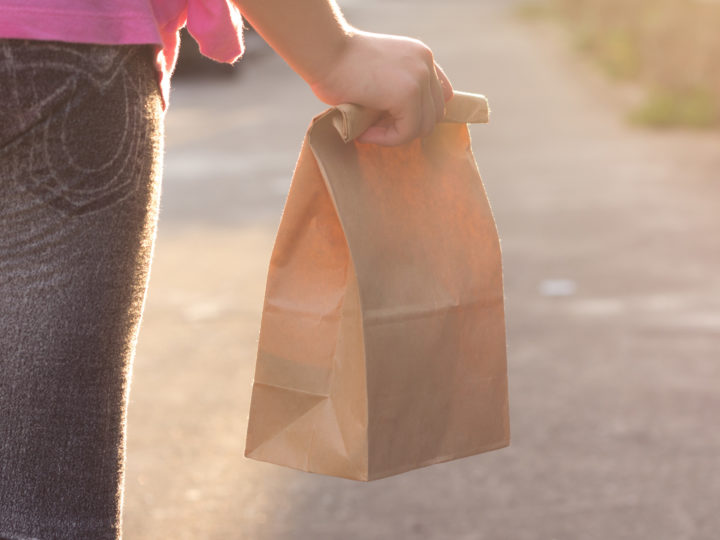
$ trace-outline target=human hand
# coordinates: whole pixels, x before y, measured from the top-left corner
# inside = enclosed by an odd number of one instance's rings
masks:
[[[320,78],[308,82],[318,98],[328,104],[352,103],[384,112],[383,117],[355,140],[359,142],[389,146],[405,143],[419,136],[426,136],[431,132],[435,124],[444,117],[445,104],[453,95],[452,85],[443,71],[434,61],[432,51],[420,41],[405,37],[365,32],[353,30],[342,49]]]

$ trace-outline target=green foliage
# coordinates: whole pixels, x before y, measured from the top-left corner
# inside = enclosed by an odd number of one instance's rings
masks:
[[[637,82],[646,88],[652,89],[644,103],[631,113],[630,119],[638,124],[660,127],[680,126],[697,127],[720,126],[720,13],[720,2],[677,0],[530,0],[518,10],[524,18],[537,18],[552,14],[553,19],[561,20],[570,30],[575,48],[594,61],[612,79]]]
[[[636,79],[640,75],[641,67],[641,60],[637,42],[632,33],[626,29],[619,28],[602,30],[593,29],[585,25],[574,29],[573,36],[574,45],[581,52],[594,58],[600,66],[610,77],[620,80]]]
[[[706,89],[678,90],[656,89],[650,93],[644,103],[630,114],[630,120],[636,124],[659,128],[680,127],[707,128],[720,125],[720,104],[716,95]]]
[[[580,27],[575,30],[572,37],[575,48],[582,53],[591,54],[594,50],[596,46],[597,38],[594,32],[587,28]]]
[[[633,79],[639,76],[641,63],[638,47],[636,41],[628,30],[624,29],[609,29],[596,45],[596,54],[599,62],[608,75],[616,79]]]
[[[548,17],[554,14],[555,10],[552,2],[545,0],[529,0],[518,5],[515,9],[515,14],[520,18],[527,20],[534,20]]]

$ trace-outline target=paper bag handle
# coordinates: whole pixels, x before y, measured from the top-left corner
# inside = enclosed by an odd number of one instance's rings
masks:
[[[372,110],[353,104],[342,104],[334,107],[340,114],[332,114],[332,123],[345,142],[349,142],[353,140],[376,122],[382,115],[381,111]],[[489,109],[487,99],[482,95],[455,91],[451,99],[446,105],[446,112],[443,122],[464,123],[487,123],[489,119]]]

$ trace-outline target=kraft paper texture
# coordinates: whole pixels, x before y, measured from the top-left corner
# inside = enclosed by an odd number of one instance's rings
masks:
[[[445,118],[429,136],[395,148],[356,143],[352,140],[377,120],[377,113],[347,104],[327,110],[312,121],[302,146],[270,262],[250,409],[245,453],[247,457],[310,472],[367,481],[508,446],[510,438],[501,252],[496,227],[471,148],[467,124],[488,122],[487,100],[481,95],[458,93],[448,104]]]

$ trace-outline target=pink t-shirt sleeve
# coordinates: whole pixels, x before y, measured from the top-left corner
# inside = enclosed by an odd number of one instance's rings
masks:
[[[226,0],[188,0],[188,15],[187,24],[188,30],[198,42],[201,53],[220,62],[233,62],[243,53],[242,26],[242,18],[237,6]]]
[[[223,62],[233,62],[239,58],[244,51],[242,31],[242,19],[239,9],[229,0],[152,0],[154,15],[164,45],[157,58],[158,67],[161,71],[161,87],[166,101],[169,94],[170,75],[176,62],[179,48],[178,31],[186,24],[190,33],[196,40],[203,54],[215,60]]]

